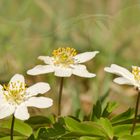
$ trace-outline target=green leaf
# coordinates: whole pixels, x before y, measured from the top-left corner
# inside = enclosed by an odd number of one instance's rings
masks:
[[[41,124],[45,124],[43,123],[47,124],[51,124],[50,118],[49,120],[47,117],[43,116],[34,116],[32,117],[31,117],[26,121],[25,122],[31,125]]]
[[[102,117],[108,117],[118,106],[119,105],[115,102],[108,102],[104,110],[103,109]]]
[[[33,134],[27,139],[30,140],[35,140],[35,138]]]
[[[65,129],[61,124],[57,123],[56,122],[53,126],[53,128],[48,128],[47,130],[49,138],[50,137],[56,137],[64,134],[65,133]]]
[[[118,125],[113,127],[114,133],[115,136],[120,137],[125,135],[129,135],[131,131],[132,127],[132,124],[126,124],[124,125]],[[140,124],[136,124],[135,131],[134,130],[134,135],[140,135]]]
[[[10,134],[10,133],[9,129],[1,128],[0,129],[0,137],[4,137]]]
[[[49,140],[47,133],[47,132],[46,128],[40,128],[38,134],[37,139],[40,140]]]
[[[125,121],[129,119],[133,118],[134,110],[134,109],[129,108],[128,110],[120,114],[119,115],[112,118],[111,121],[113,125],[117,125],[119,123],[123,121]]]
[[[85,134],[81,133],[82,132],[68,132],[60,137],[62,138],[60,139],[67,139],[65,140],[70,139],[70,140],[73,139],[77,139]]]
[[[84,114],[82,110],[81,109],[77,109],[75,113],[75,117],[78,119],[82,121],[84,118]]]
[[[108,119],[104,118],[102,118],[96,122],[99,124],[100,124],[100,125],[103,129],[106,134],[107,134],[110,139],[112,139],[114,135],[113,128],[111,123]]]
[[[14,127],[14,131],[15,131],[21,134],[22,135],[26,136],[30,136],[32,133],[32,128],[27,124],[22,121],[16,119],[15,122]],[[0,121],[0,128],[10,129],[9,130],[11,129],[11,119],[7,120],[3,120],[1,123]]]
[[[28,139],[26,137],[14,136],[14,140],[23,140]],[[10,136],[8,136],[6,137],[0,138],[0,140],[10,140]]]
[[[106,139],[100,138],[96,138],[84,136],[85,137],[82,137],[78,140],[104,140]]]
[[[33,116],[35,117],[31,117],[26,121],[24,121],[35,129],[38,129],[40,127],[50,126],[52,123],[50,119],[44,116]]]
[[[102,109],[101,102],[99,99],[96,103],[97,104],[93,106],[92,114],[91,115],[91,119],[90,120],[92,121],[100,118],[102,113]]]
[[[105,101],[108,96],[110,92],[110,89],[107,89],[107,91],[105,92],[105,94],[100,97],[100,101],[101,101],[101,103],[105,102]],[[105,84],[104,86],[106,85],[107,86],[109,82],[107,81],[106,83],[104,83]],[[107,85],[106,84],[107,84]]]
[[[53,139],[55,140],[55,139],[60,137],[61,135],[65,134],[65,129],[60,123],[56,123],[50,128],[40,128],[40,131],[39,129],[37,139],[45,140],[50,139],[48,140]]]
[[[140,140],[140,135],[130,136],[132,135],[125,135],[127,136],[123,136],[118,139],[119,140]]]
[[[98,123],[94,122],[89,122],[91,121],[87,122],[84,122],[82,123],[75,120],[69,117],[65,117],[64,119],[65,121],[66,127],[70,132],[74,132],[84,136],[88,136],[103,137],[107,137],[106,132],[104,130]]]

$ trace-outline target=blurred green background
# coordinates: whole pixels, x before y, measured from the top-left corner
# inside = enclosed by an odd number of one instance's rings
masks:
[[[44,64],[36,58],[40,55],[51,55],[52,49],[67,45],[76,48],[80,54],[80,52],[99,50],[101,52],[92,60],[87,63],[86,64],[90,72],[96,73],[97,77],[90,79],[81,78],[74,76],[65,79],[65,83],[62,106],[62,114],[66,115],[67,114],[73,113],[78,109],[82,107],[83,110],[87,115],[91,109],[93,103],[95,103],[99,96],[103,96],[110,88],[110,92],[106,100],[116,101],[120,103],[120,107],[116,112],[121,111],[133,105],[134,105],[135,96],[135,92],[133,88],[124,86],[119,86],[113,83],[112,82],[112,74],[105,74],[103,68],[110,65],[112,62],[123,66],[131,70],[131,65],[140,65],[140,0],[0,0],[0,82],[3,83],[7,82],[16,73],[20,73],[24,75],[29,85],[39,81],[45,81],[51,84],[52,89],[48,95],[54,99],[54,105],[49,111],[56,113],[56,100],[59,83],[59,79],[50,74],[38,76],[27,76],[26,71],[38,64]],[[37,113],[41,113],[39,109]]]

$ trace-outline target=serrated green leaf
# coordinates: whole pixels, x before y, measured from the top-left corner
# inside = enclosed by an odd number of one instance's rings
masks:
[[[49,140],[49,138],[47,134],[47,129],[45,128],[40,128],[38,134],[37,139],[40,140]]]
[[[118,106],[119,105],[115,102],[108,102],[104,110],[103,109],[102,117],[108,117]]]
[[[99,99],[93,107],[92,112],[90,119],[92,121],[100,118],[102,113],[102,109],[101,102]]]
[[[65,128],[59,123],[55,123],[52,127],[48,128],[41,128],[38,130],[38,134],[37,139],[45,140],[50,139],[48,140],[52,139],[50,140],[55,139],[56,139],[60,137],[61,137],[61,135],[65,134]]]
[[[118,125],[116,124],[126,120],[133,118],[134,110],[134,109],[129,108],[128,110],[116,116],[111,119],[111,123],[114,125]]]

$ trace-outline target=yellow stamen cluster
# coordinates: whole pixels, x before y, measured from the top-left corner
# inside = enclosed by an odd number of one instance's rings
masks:
[[[26,90],[25,84],[19,81],[17,82],[12,82],[7,85],[8,86],[4,85],[3,88],[4,86],[4,95],[7,101],[8,101],[15,104],[16,102],[16,104],[20,104],[24,99],[25,93],[25,88]]]
[[[57,65],[61,65],[65,67],[67,67],[71,64],[74,64],[74,58],[73,58],[77,53],[75,49],[73,48],[67,47],[65,48],[59,48],[53,51],[52,54],[54,58],[54,64]]]
[[[134,76],[135,80],[140,81],[140,67],[134,66],[132,68],[132,73]]]

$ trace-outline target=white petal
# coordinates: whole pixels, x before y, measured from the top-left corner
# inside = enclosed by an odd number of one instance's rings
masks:
[[[15,110],[15,107],[11,105],[10,105],[7,103],[3,104],[1,104],[0,107],[0,119],[2,119],[9,116],[13,114]]]
[[[44,63],[48,64],[52,64],[53,63],[52,58],[53,57],[45,56],[40,56],[37,58],[44,61]]]
[[[3,91],[1,89],[0,94],[0,102],[2,102],[3,98]]]
[[[3,94],[4,90],[3,92],[3,87],[4,86],[0,85],[0,105],[3,101],[3,96],[4,96]]]
[[[30,98],[27,102],[26,100],[26,104],[28,107],[32,107],[43,108],[47,108],[53,105],[53,100],[49,98],[43,97],[34,97]]]
[[[6,103],[8,103],[5,98],[4,93],[5,95],[7,91],[2,91],[2,93],[0,93],[0,106]]]
[[[74,58],[77,63],[83,63],[90,60],[96,56],[97,53],[98,55],[99,51],[94,51],[92,52],[87,52],[76,55]]]
[[[1,86],[0,84],[0,90],[4,89],[3,88],[2,84]]]
[[[29,114],[27,109],[27,105],[26,107],[25,103],[23,103],[18,106],[17,107],[15,111],[15,112],[14,116],[18,119],[23,120],[27,120],[29,118]]]
[[[75,66],[74,66],[73,70],[73,74],[81,77],[91,78],[97,76],[95,74],[91,73],[88,72],[86,68],[86,66],[82,65],[77,65]]]
[[[17,82],[19,81],[23,83],[25,83],[25,80],[23,75],[19,74],[15,74],[11,79],[10,82],[18,83]]]
[[[5,97],[6,94],[7,96],[8,92],[9,91],[1,90],[0,95],[0,106],[6,103],[8,103]]]
[[[62,77],[70,77],[72,74],[72,69],[68,68],[56,67],[55,68],[55,76]]]
[[[34,67],[34,68],[27,71],[27,74],[32,75],[36,75],[48,73],[54,72],[54,70],[53,66],[49,65],[38,65]]]
[[[9,83],[9,88],[13,89],[14,88],[20,88],[21,86],[21,82],[23,87],[25,83],[25,81],[24,76],[20,74],[15,74],[11,79]],[[13,87],[13,83],[16,84],[16,87]]]
[[[4,86],[0,85],[0,96],[3,92],[3,87]]]
[[[108,72],[113,73],[117,75],[122,76],[125,78],[130,80],[134,82],[134,79],[133,74],[126,69],[122,67],[115,64],[112,64],[111,67],[106,67],[104,70]]]
[[[38,94],[43,94],[50,90],[50,87],[48,83],[40,82],[38,83],[37,83],[33,85],[26,89],[26,93],[27,93],[29,97],[32,96],[34,96]]]
[[[119,78],[115,78],[113,81],[118,84],[122,85],[125,84],[129,85],[133,85],[133,83],[129,80],[123,77],[117,77]]]

